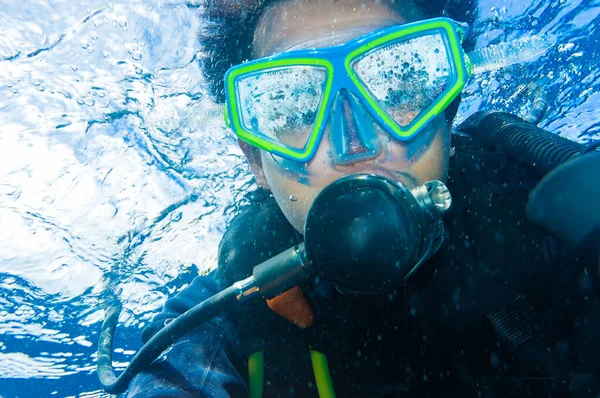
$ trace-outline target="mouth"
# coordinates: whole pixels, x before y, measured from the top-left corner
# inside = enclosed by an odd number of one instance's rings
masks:
[[[419,182],[417,178],[411,174],[407,172],[391,170],[373,164],[369,165],[352,166],[348,168],[346,174],[373,174],[382,176],[390,179],[394,181],[402,183],[410,189],[419,185]]]

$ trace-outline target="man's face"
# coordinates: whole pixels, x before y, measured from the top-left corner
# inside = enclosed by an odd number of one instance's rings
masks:
[[[333,154],[332,126],[329,122],[313,160],[302,164],[284,159],[265,151],[261,151],[262,171],[255,172],[263,184],[268,185],[280,207],[289,221],[298,231],[303,232],[306,215],[314,199],[325,186],[346,175],[358,173],[369,173],[378,174],[401,182],[410,187],[432,180],[444,180],[447,174],[450,132],[449,125],[442,113],[426,128],[409,141],[401,142],[391,137],[375,123],[374,130],[380,149],[377,153],[352,162],[338,162]],[[411,22],[422,18],[409,2],[402,14],[388,6],[385,1],[333,0],[293,0],[278,2],[263,13],[254,36],[254,58],[262,58],[291,50],[336,45],[385,27]],[[352,107],[344,106],[345,118],[352,120]],[[353,150],[359,153],[362,149],[355,139]]]

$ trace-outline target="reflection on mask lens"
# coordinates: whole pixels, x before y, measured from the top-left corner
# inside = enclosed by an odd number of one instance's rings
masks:
[[[300,150],[305,146],[312,131],[322,98],[326,79],[326,72],[322,68],[302,66],[268,69],[243,78],[236,82],[241,108],[242,122],[245,128],[269,139]]]
[[[433,104],[436,98],[446,90],[451,84],[451,67],[445,45],[441,34],[437,33],[429,35],[410,39],[379,48],[367,54],[354,62],[353,67],[359,78],[387,113],[401,126],[405,127],[414,121],[416,117]]]

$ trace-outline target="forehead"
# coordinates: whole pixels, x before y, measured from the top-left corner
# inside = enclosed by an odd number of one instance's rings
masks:
[[[318,39],[321,46],[339,44],[339,40],[346,41],[374,30],[389,26],[401,24],[420,19],[422,19],[411,0],[384,1],[380,0],[285,0],[276,2],[265,10],[259,19],[254,36],[253,47],[254,58],[261,58],[294,48],[302,48],[302,45]]]

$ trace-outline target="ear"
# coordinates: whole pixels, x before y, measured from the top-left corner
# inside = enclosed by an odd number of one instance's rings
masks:
[[[238,144],[242,150],[248,161],[251,170],[256,179],[257,184],[262,187],[266,189],[271,190],[267,182],[262,165],[260,150],[239,139],[238,140]]]

